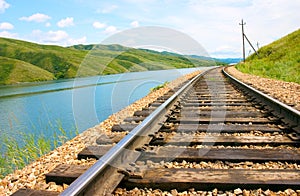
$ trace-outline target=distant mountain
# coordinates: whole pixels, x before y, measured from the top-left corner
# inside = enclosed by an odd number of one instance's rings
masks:
[[[130,48],[126,47],[122,46],[123,45],[113,44],[109,45],[93,44],[86,45],[78,44],[80,45],[76,45],[68,47],[66,48],[71,48],[79,50],[96,50],[94,49],[102,50],[119,51],[123,52],[124,51],[128,50]]]
[[[229,64],[238,63],[242,61],[242,58],[213,58],[217,61],[222,62],[226,64]]]
[[[241,62],[240,61],[243,59],[239,58],[214,58],[205,56],[193,55],[181,55],[179,54],[166,51],[164,51],[160,52],[146,49],[141,49],[143,50],[154,53],[166,55],[179,56],[183,56],[189,59],[197,59],[211,61],[213,61],[217,64],[216,65],[228,64]]]
[[[5,38],[0,38],[0,84],[9,84],[25,82],[52,80],[63,78],[70,78],[121,73],[128,72],[134,72],[152,70],[158,70],[178,68],[187,68],[201,66],[209,66],[215,64],[211,60],[192,58],[188,58],[182,55],[174,54],[161,53],[149,50],[138,49],[130,48],[115,44],[111,45],[90,44],[88,45],[76,45],[69,47],[64,47],[52,45],[42,45],[25,41]]]
[[[211,60],[221,63],[228,64],[237,63],[241,61],[243,59],[239,58],[217,58],[209,57],[194,55],[189,55],[190,57],[195,58],[207,60]]]

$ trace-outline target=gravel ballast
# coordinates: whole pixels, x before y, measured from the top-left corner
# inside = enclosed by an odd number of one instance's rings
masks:
[[[299,84],[292,82],[287,82],[273,79],[265,78],[249,74],[243,73],[236,69],[236,68],[232,66],[225,69],[229,72],[228,73],[245,83],[251,86],[280,101],[300,111],[300,84]]]
[[[120,111],[112,115],[100,124],[85,131],[56,149],[38,159],[21,170],[17,170],[13,173],[8,175],[0,181],[0,195],[9,195],[22,188],[27,188],[39,190],[45,190],[62,192],[69,185],[57,185],[53,182],[45,183],[45,174],[49,172],[61,163],[83,165],[91,165],[95,163],[96,159],[81,160],[77,160],[77,155],[81,150],[87,146],[95,144],[95,140],[102,134],[110,135],[113,124],[121,124],[125,118],[133,115],[134,111],[140,110],[170,90],[199,73],[198,71],[193,73],[186,75],[173,81],[167,86],[151,93]],[[242,73],[237,70],[233,67],[229,67],[228,72],[242,81],[287,104],[300,111],[300,86],[299,84],[269,79]],[[223,192],[215,189],[211,191],[204,191],[188,190],[179,194],[176,190],[168,191],[142,189],[127,190],[121,189],[117,189],[115,193],[117,195],[203,195],[277,195],[300,195],[300,191],[288,189],[276,193],[269,190],[244,190],[238,189],[226,192]],[[158,165],[154,163],[147,163],[155,167],[196,167],[203,168],[252,168],[280,168],[299,169],[299,165],[295,165],[287,163],[278,163],[268,162],[259,164],[255,164],[251,162],[237,164],[233,163],[213,162],[205,162],[197,163],[184,162],[180,163],[158,163]]]
[[[34,162],[19,170],[15,170],[14,173],[8,175],[0,180],[0,195],[2,196],[10,195],[18,190],[18,189],[25,188],[40,190],[56,191],[61,192],[69,186],[65,184],[63,186],[54,184],[54,182],[46,183],[45,179],[45,175],[55,168],[59,164],[93,165],[96,161],[95,159],[77,160],[77,154],[87,146],[93,145],[98,137],[102,134],[111,134],[111,129],[113,125],[122,123],[125,118],[133,115],[134,111],[140,110],[147,105],[166,93],[170,90],[173,89],[185,81],[199,74],[199,70],[194,72],[180,77],[171,82],[165,87],[152,92],[143,98],[137,101],[118,112],[112,115],[95,127],[90,128],[67,142],[63,145],[57,148],[45,155],[41,157]]]

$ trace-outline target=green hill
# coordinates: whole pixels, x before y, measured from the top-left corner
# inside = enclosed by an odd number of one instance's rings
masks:
[[[300,28],[298,30],[270,44],[263,47],[258,50],[259,58],[254,54],[250,56],[246,59],[246,63],[241,63],[237,65],[237,69],[243,72],[257,75],[270,78],[282,80],[290,82],[295,82],[300,84]]]
[[[33,81],[38,81],[51,80],[55,79],[54,74],[51,73],[43,69],[26,62],[18,60],[0,56],[0,71],[1,69],[0,76],[0,81],[4,81],[3,85],[4,84],[9,84],[22,82]]]
[[[10,84],[22,82],[26,82],[52,80],[63,78],[69,78],[90,76],[121,73],[126,72],[134,72],[152,70],[157,70],[179,68],[184,68],[215,65],[213,61],[205,59],[187,58],[184,56],[157,52],[149,50],[128,48],[120,45],[96,45],[92,44],[88,45],[77,45],[69,47],[63,47],[51,45],[42,45],[19,40],[4,38],[0,38],[0,84]]]

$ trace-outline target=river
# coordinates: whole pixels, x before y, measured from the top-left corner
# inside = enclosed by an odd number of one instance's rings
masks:
[[[197,69],[204,70],[208,67],[199,67],[201,68],[180,69],[157,71],[139,72],[102,76],[61,80],[55,81],[4,86],[0,87],[0,139],[5,133],[16,137],[20,134],[32,133],[37,136],[41,134],[48,138],[53,136],[53,133],[59,129],[63,129],[69,134],[74,134],[76,129],[80,133],[90,127],[97,125],[109,116],[148,94],[151,88],[168,81],[170,81],[183,75],[194,71]]]

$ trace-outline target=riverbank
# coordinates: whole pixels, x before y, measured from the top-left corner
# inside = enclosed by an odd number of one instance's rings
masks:
[[[0,181],[0,195],[9,195],[22,188],[27,188],[39,190],[45,190],[61,192],[69,186],[67,185],[56,185],[54,182],[46,183],[45,178],[45,174],[48,173],[61,163],[67,164],[86,165],[93,165],[96,161],[95,159],[81,160],[77,160],[77,154],[84,148],[94,143],[97,137],[102,134],[113,134],[110,132],[112,125],[121,123],[126,117],[131,116],[135,110],[139,110],[146,106],[170,90],[174,88],[183,82],[197,75],[201,71],[197,71],[190,74],[185,75],[171,82],[166,86],[148,94],[148,95],[128,106],[122,110],[110,116],[100,124],[94,127],[88,129],[60,147],[41,157],[21,170],[17,170],[13,173],[8,175]]]

